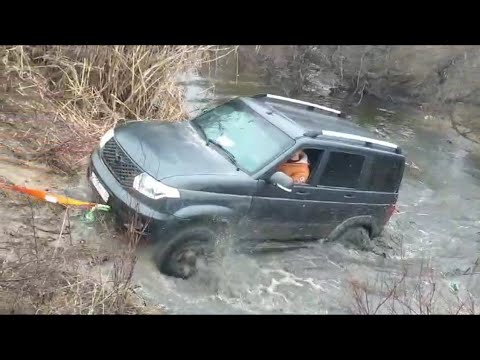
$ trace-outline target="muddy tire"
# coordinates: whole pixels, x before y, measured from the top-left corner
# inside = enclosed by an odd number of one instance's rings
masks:
[[[216,252],[215,251],[217,240],[220,236],[217,228],[201,225],[194,225],[186,228],[181,229],[175,233],[168,239],[160,239],[155,246],[154,251],[154,261],[159,271],[166,275],[186,279],[197,273],[199,262],[207,265],[211,262],[215,261]]]
[[[348,228],[339,236],[338,241],[348,244],[353,245],[358,248],[362,250],[372,250],[372,244],[369,232],[365,227],[357,226]]]

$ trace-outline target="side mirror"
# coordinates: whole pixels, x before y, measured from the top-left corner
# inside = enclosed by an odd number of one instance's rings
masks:
[[[289,176],[282,172],[275,172],[269,179],[269,183],[270,183],[287,192],[291,192],[293,188],[294,183],[293,179],[289,177]]]

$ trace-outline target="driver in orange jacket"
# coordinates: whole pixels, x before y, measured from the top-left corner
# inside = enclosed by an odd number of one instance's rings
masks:
[[[281,165],[279,166],[278,170],[284,173],[293,179],[294,183],[299,184],[306,184],[309,177],[310,173],[308,158],[305,152],[299,150],[293,154],[291,158]]]

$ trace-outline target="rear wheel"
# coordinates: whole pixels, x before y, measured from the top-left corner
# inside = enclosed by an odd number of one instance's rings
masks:
[[[194,225],[187,228],[179,230],[169,239],[159,240],[155,247],[154,254],[154,260],[159,271],[166,275],[186,279],[197,273],[199,266],[203,265],[207,265],[215,260],[215,256],[216,242],[219,237],[215,229],[207,226],[198,225]]]
[[[339,236],[338,241],[356,246],[362,250],[372,250],[372,244],[369,232],[365,227],[361,226],[356,226],[348,228]]]

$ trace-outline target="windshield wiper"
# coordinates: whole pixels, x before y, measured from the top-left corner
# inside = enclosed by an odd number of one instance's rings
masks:
[[[202,137],[208,142],[208,137],[203,128],[199,125],[192,121],[191,123],[195,129],[199,132]]]
[[[211,139],[207,139],[207,145],[211,143],[212,144],[221,149],[227,156],[234,165],[238,167],[236,168],[239,169],[235,156],[228,150],[222,145],[216,141]]]
[[[229,159],[237,168],[237,170],[241,170],[238,164],[234,155],[222,145],[216,141],[209,138],[203,128],[199,125],[192,122],[193,126],[197,129],[200,134],[206,141],[206,143],[207,147],[210,143],[215,145],[216,147],[220,148]]]

